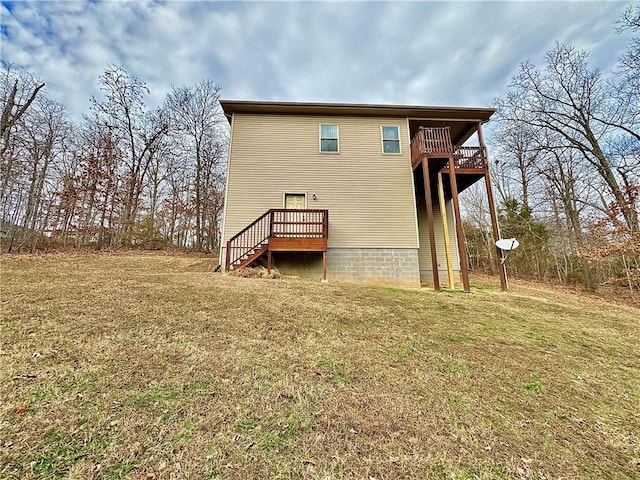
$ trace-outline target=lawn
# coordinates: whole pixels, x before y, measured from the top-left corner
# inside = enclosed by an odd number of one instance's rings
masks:
[[[640,308],[532,284],[515,282],[507,295],[485,278],[472,282],[472,293],[368,287],[288,278],[270,280],[213,274],[214,258],[142,254],[51,254],[1,257],[0,478],[157,479],[189,478],[249,479],[253,478],[366,479],[639,478],[640,474]]]

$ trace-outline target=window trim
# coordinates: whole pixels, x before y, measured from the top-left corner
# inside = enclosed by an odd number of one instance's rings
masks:
[[[319,150],[319,153],[324,154],[340,154],[340,125],[337,123],[319,123],[319,142],[318,146]],[[337,138],[334,139],[337,141],[337,151],[322,151],[322,139],[323,141],[322,132],[322,126],[335,126],[337,131]],[[328,138],[327,136],[326,140],[335,140],[332,138]]]
[[[381,143],[381,150],[383,155],[402,155],[401,129],[399,125],[380,125]],[[384,145],[385,140],[384,135],[384,128],[396,128],[398,133],[398,137],[397,139],[399,150],[398,152],[385,152]],[[387,139],[387,141],[397,141],[394,139]]]

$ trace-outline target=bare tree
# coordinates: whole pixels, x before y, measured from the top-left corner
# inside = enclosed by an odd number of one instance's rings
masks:
[[[193,158],[194,186],[195,244],[197,250],[212,248],[217,242],[217,227],[223,196],[219,194],[220,187],[221,167],[224,160],[226,147],[221,127],[223,119],[219,101],[221,87],[208,79],[200,82],[194,87],[174,87],[168,96],[166,104],[172,118],[172,124],[177,134],[184,136],[185,140],[183,144],[186,154]]]
[[[187,247],[188,233],[192,215],[190,198],[193,178],[185,157],[174,152],[162,158],[165,175],[167,192],[162,202],[159,202],[158,211],[156,218],[164,235],[174,246]]]
[[[640,35],[636,35],[631,38],[626,51],[619,59],[619,72],[622,76],[622,84],[628,92],[636,91],[640,91]],[[622,33],[628,30],[637,34],[640,33],[640,5],[631,6],[630,4],[617,22],[616,32]]]
[[[122,67],[110,65],[100,77],[100,85],[105,97],[102,101],[92,98],[92,106],[96,121],[118,131],[118,137],[123,139],[120,147],[125,152],[126,178],[126,192],[123,200],[124,206],[119,241],[124,244],[130,243],[132,228],[137,218],[142,193],[157,145],[169,129],[168,120],[162,110],[148,112],[143,98],[149,93],[144,82],[126,72]]]
[[[63,144],[70,131],[70,124],[66,116],[64,106],[54,101],[41,97],[36,101],[37,105],[29,114],[28,122],[24,124],[25,147],[28,154],[28,181],[25,212],[23,218],[22,226],[25,232],[31,232],[31,241],[35,242],[35,232],[42,232],[49,226],[45,224],[38,224],[45,196],[45,183],[55,181],[50,174],[50,166],[62,152]],[[34,242],[31,248],[35,248]]]
[[[0,134],[1,144],[0,151],[3,155],[10,144],[10,135],[12,130],[29,108],[37,97],[38,93],[46,84],[40,82],[27,72],[21,70],[16,73],[12,72],[12,66],[8,65],[3,73],[2,84],[2,114],[0,118]]]
[[[117,247],[131,245],[163,245],[168,241],[177,245],[210,251],[217,247],[224,195],[224,163],[227,145],[226,127],[219,104],[220,87],[207,79],[192,87],[175,87],[162,108],[150,111],[145,102],[149,92],[144,82],[117,66],[109,66],[98,80],[103,97],[91,99],[91,112],[78,127],[69,121],[62,105],[45,97],[41,92],[44,85],[28,73],[6,68],[0,87],[3,100],[0,139],[2,150],[0,197],[0,213],[3,230],[11,229],[10,247],[28,245],[33,248],[48,235],[66,245],[105,247]]]
[[[77,159],[70,195],[75,194],[74,202],[75,208],[76,246],[95,241],[97,248],[117,246],[117,232],[120,231],[123,206],[123,200],[126,195],[126,175],[123,169],[124,154],[119,147],[120,143],[117,130],[110,126],[96,123],[87,119],[82,129],[82,142],[76,155]]]
[[[65,140],[69,134],[70,124],[63,106],[38,93],[45,84],[36,81],[30,73],[21,71],[13,72],[8,68],[3,76],[2,151],[2,158],[0,198],[2,202],[2,223],[10,233],[7,245],[9,251],[28,245],[35,249],[38,238],[48,229],[55,188],[55,181],[51,174],[51,166],[65,151]]]
[[[515,124],[526,125],[553,133],[565,144],[576,151],[602,181],[602,185],[612,197],[623,222],[632,230],[638,230],[638,213],[635,200],[624,184],[637,182],[637,159],[633,159],[636,169],[607,152],[606,140],[614,135],[635,138],[638,134],[624,122],[623,113],[611,103],[611,92],[597,69],[590,69],[587,63],[588,54],[557,43],[555,48],[547,54],[545,68],[540,70],[527,61],[521,65],[519,73],[514,77],[511,90],[504,99],[498,99],[496,103],[504,119]]]
[[[495,163],[491,165],[493,178],[497,179],[498,190],[503,200],[507,198],[513,198],[516,192],[506,190],[516,188],[524,206],[531,207],[530,194],[531,186],[534,180],[538,152],[536,138],[536,132],[532,125],[508,121],[512,113],[505,107],[497,112],[498,127],[493,137],[493,141],[497,150],[494,155]]]
[[[19,121],[29,109],[44,84],[35,79],[31,74],[22,70],[16,70],[9,64],[2,72],[0,87],[0,93],[2,100],[2,115],[0,121],[0,197],[3,207],[2,218],[8,220],[10,216],[7,211],[10,200],[10,190],[15,188],[17,179],[21,174],[24,167],[17,143],[18,139],[13,140],[13,136],[19,128]]]
[[[560,211],[553,212],[562,217],[562,223],[558,222],[556,238],[563,238],[567,240],[560,254],[564,256],[568,265],[567,254],[579,260],[583,276],[583,283],[588,290],[592,290],[594,286],[589,265],[586,259],[580,255],[581,251],[586,245],[584,230],[584,220],[580,217],[587,206],[592,188],[588,179],[588,173],[576,160],[577,152],[570,148],[547,148],[541,147],[540,161],[537,167],[540,176],[543,180],[546,187],[546,193]],[[565,279],[569,272],[567,266],[563,272]]]

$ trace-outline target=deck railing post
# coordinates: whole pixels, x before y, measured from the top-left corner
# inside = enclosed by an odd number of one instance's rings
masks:
[[[226,245],[226,254],[225,267],[225,271],[229,271],[230,270],[231,252],[230,253],[231,247],[231,242],[227,240]]]
[[[324,212],[323,227],[323,238],[328,238],[328,210]]]
[[[269,237],[272,237],[273,235],[274,221],[274,210],[272,209],[270,209],[269,222]]]

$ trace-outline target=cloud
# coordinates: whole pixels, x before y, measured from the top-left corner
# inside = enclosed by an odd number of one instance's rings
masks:
[[[592,62],[604,71],[610,70],[625,44],[625,37],[613,33],[613,23],[626,4],[611,2],[365,2],[285,2],[267,3],[245,2],[89,2],[63,1],[2,3],[1,61],[18,63],[47,82],[47,94],[65,104],[76,119],[88,111],[90,96],[98,94],[97,79],[108,64],[120,65],[149,84],[151,105],[160,104],[173,85],[191,85],[207,77],[222,85],[224,98],[270,100],[459,105],[488,105],[496,95],[503,94],[519,63],[528,59],[538,63],[557,40],[592,52]]]

